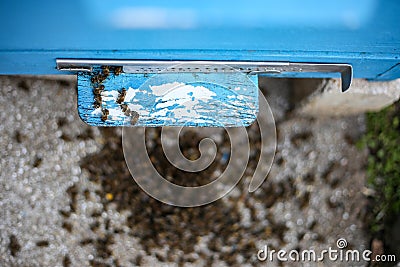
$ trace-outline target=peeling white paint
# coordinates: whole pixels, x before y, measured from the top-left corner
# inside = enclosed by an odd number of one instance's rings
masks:
[[[136,89],[129,87],[126,93],[125,100],[125,102],[131,102],[134,97],[135,97],[137,92],[141,92],[140,91],[139,89]]]
[[[193,122],[197,125],[238,125],[247,120],[251,120],[251,117],[255,114],[257,109],[251,95],[248,95],[248,88],[242,88],[236,83],[231,88],[229,83],[222,86],[217,83],[204,83],[196,82],[196,84],[187,83],[186,81],[178,82],[179,79],[155,85],[147,84],[139,88],[131,87],[126,84],[111,87],[106,85],[106,90],[101,93],[102,102],[100,108],[92,109],[90,114],[100,121],[105,108],[108,110],[108,114],[107,125],[113,124],[117,125],[125,124],[125,121],[130,121],[130,115],[126,116],[122,109],[124,106],[116,102],[120,96],[122,87],[127,88],[123,103],[127,105],[130,111],[135,111],[140,115],[139,124],[146,125],[160,125],[165,124],[176,125],[180,125]],[[253,108],[255,111],[253,115]]]
[[[116,101],[118,97],[119,93],[118,91],[114,90],[110,91],[105,91],[101,92],[102,101]]]
[[[102,111],[100,107],[95,109],[91,112],[91,114],[96,115],[101,115],[102,113]]]
[[[131,111],[135,111],[139,113],[142,116],[148,116],[150,114],[149,110],[146,109],[146,108],[139,104],[135,104],[129,103],[128,106]]]
[[[116,107],[118,108],[111,108],[107,109],[109,110],[109,115],[113,117],[125,117],[125,116],[120,107]]]
[[[164,87],[159,87],[160,91],[167,92],[166,94],[161,96],[156,99],[155,112],[152,112],[151,116],[162,117],[166,117],[168,112],[172,112],[175,119],[181,119],[184,117],[198,118],[203,117],[206,112],[210,112],[206,109],[204,113],[195,107],[198,105],[201,107],[199,100],[207,101],[213,98],[216,94],[207,88],[200,86],[195,86],[182,84],[181,86],[176,85],[172,87],[172,84],[168,84]],[[166,88],[174,88],[174,90],[170,89],[170,91],[165,90]],[[178,104],[180,106],[173,107]]]
[[[156,86],[149,86],[152,91],[153,95],[160,96],[166,95],[168,91],[175,89],[177,87],[184,86],[187,84],[178,82],[174,82],[172,83],[168,83]]]

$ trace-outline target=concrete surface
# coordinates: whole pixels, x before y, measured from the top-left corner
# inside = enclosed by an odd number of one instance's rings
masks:
[[[366,153],[357,149],[354,144],[364,129],[364,116],[357,116],[335,119],[312,119],[291,117],[288,99],[292,84],[286,79],[268,79],[260,83],[269,99],[277,122],[278,138],[278,149],[270,175],[261,188],[253,194],[246,193],[248,187],[243,183],[222,200],[204,207],[189,209],[173,208],[155,201],[142,192],[130,177],[121,158],[120,132],[116,130],[92,128],[81,122],[76,111],[75,83],[71,82],[4,76],[0,78],[0,146],[0,266],[153,266],[243,266],[262,265],[256,258],[257,251],[265,245],[285,249],[325,249],[336,246],[338,237],[346,238],[351,248],[364,249],[369,246],[369,237],[363,230],[366,210],[364,194]],[[253,145],[252,160],[257,161],[257,128],[254,124],[248,130]],[[149,141],[151,146],[157,147],[157,133],[150,131]],[[245,177],[250,176],[257,163],[250,163]],[[323,266],[349,266],[345,264],[324,262]],[[225,143],[221,143],[221,150],[228,147]],[[215,172],[224,166],[217,164]],[[353,266],[365,266],[361,261]],[[303,266],[291,263],[283,266]],[[276,262],[267,266],[280,266]]]
[[[343,93],[340,88],[340,80],[336,79],[314,79],[314,81],[297,79],[294,85],[294,90],[298,92],[302,92],[306,94],[312,93],[303,99],[297,110],[298,114],[317,116],[345,116],[364,113],[368,111],[377,111],[397,101],[400,97],[400,79],[387,82],[370,82],[360,79],[354,79],[349,90]]]

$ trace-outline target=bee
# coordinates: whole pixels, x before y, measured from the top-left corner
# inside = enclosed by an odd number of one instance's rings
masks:
[[[103,74],[101,73],[97,73],[99,74],[95,75],[91,78],[91,82],[94,84],[98,83],[97,84],[101,83],[106,79],[108,75]]]
[[[134,125],[138,122],[139,118],[139,113],[135,111],[131,111],[131,125]]]
[[[100,85],[99,87],[94,88],[93,92],[95,96],[100,95],[103,90],[104,92],[104,87],[105,89],[104,85]]]
[[[96,95],[95,96],[94,107],[97,108],[99,108],[100,107],[102,103],[102,99],[100,94]]]
[[[123,70],[121,66],[117,66],[119,67],[115,67],[114,72],[116,76],[120,75],[121,74]]]
[[[97,77],[98,83],[102,83],[108,76],[108,75],[103,74],[99,74]]]
[[[127,104],[122,104],[120,105],[122,112],[125,112],[129,109]]]
[[[126,94],[126,89],[124,88],[122,88],[122,90],[119,95],[117,101],[118,104],[121,104],[123,101],[124,103],[124,101]]]
[[[130,116],[131,115],[131,111],[129,107],[126,107],[124,112],[123,110],[125,116]]]
[[[97,95],[96,94],[94,99],[96,100],[94,101],[101,104],[102,102],[102,98],[100,94]]]
[[[102,115],[101,119],[102,121],[106,121],[108,119],[109,111],[108,109],[103,109],[102,111]]]
[[[109,70],[109,66],[102,66],[101,69],[102,67],[102,72],[103,74],[108,76],[110,71]]]

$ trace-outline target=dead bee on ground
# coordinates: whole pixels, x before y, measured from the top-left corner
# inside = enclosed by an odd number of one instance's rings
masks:
[[[122,91],[120,93],[116,102],[119,104],[121,104],[123,101],[124,103],[124,101],[126,94],[126,89],[124,88],[122,88]]]
[[[119,67],[115,67],[114,72],[116,76],[120,75],[121,74],[123,70],[121,66],[117,66]]]
[[[103,109],[102,111],[102,115],[101,119],[102,121],[106,121],[108,117],[109,113],[109,110],[107,109]]]

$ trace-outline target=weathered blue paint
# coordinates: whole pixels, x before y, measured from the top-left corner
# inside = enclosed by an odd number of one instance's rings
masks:
[[[400,62],[400,3],[396,0],[364,0],[361,5],[358,0],[342,0],[330,1],[308,0],[303,1],[289,0],[276,1],[258,0],[250,2],[221,0],[217,1],[206,0],[202,1],[153,1],[149,2],[117,0],[108,2],[92,0],[82,1],[51,1],[5,0],[0,2],[0,74],[60,74],[55,68],[55,58],[87,58],[181,60],[227,60],[349,63],[353,65],[355,78],[392,79],[399,77],[398,71],[388,71]],[[121,10],[137,14],[149,14],[141,20],[126,21],[127,25],[114,20]],[[178,21],[184,17],[185,21]]]
[[[141,59],[158,60],[162,59],[171,60],[235,60],[239,61],[243,60],[256,61],[278,61],[287,62],[294,58],[296,62],[352,63],[354,72],[354,78],[364,78],[373,80],[383,78],[378,75],[384,73],[399,62],[397,59],[391,59],[386,55],[375,55],[347,54],[335,52],[324,53],[318,52],[302,52],[294,51],[291,53],[283,53],[280,51],[260,51],[256,52],[242,51],[220,51],[216,50],[208,51],[187,50],[183,51],[169,50],[165,51],[153,50],[143,50],[141,51],[94,51],[40,52],[25,53],[19,52],[10,52],[0,53],[0,73],[3,74],[74,74],[76,73],[61,72],[55,68],[56,57],[54,57],[54,53],[61,55],[59,58],[86,58],[91,59],[95,58],[102,59]],[[291,74],[283,73],[281,74],[269,74],[269,76],[280,77],[338,77],[338,75],[331,73],[293,73]],[[389,80],[400,76],[385,76],[385,80]]]
[[[377,78],[377,80],[390,80],[392,76],[393,77],[400,77],[400,63],[398,63],[383,73],[379,74]]]
[[[123,73],[116,75],[112,71],[103,82],[98,83],[93,77],[97,77],[101,72],[101,68],[97,68],[91,73],[78,73],[78,111],[82,120],[90,125],[97,126],[176,126],[225,127],[248,126],[256,119],[258,110],[258,84],[256,75],[245,75],[241,73],[171,73],[149,74],[131,74]],[[103,85],[105,89],[95,91]],[[94,107],[97,102],[98,107]]]

